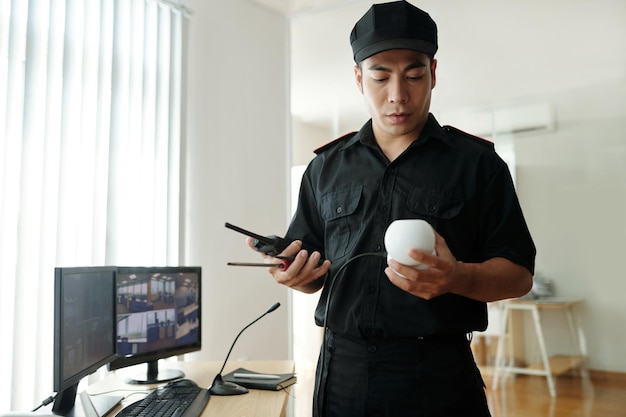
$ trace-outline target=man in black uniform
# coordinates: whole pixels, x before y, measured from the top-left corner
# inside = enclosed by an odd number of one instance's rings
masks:
[[[298,207],[285,238],[296,239],[282,254],[296,257],[288,269],[270,268],[275,281],[308,294],[323,289],[315,317],[317,324],[327,329],[318,372],[314,413],[326,417],[391,416],[489,416],[484,386],[470,349],[468,334],[487,328],[486,302],[525,295],[532,286],[535,252],[508,170],[491,143],[449,127],[441,127],[429,111],[431,94],[436,82],[437,27],[427,13],[404,1],[373,5],[355,25],[350,38],[356,64],[353,72],[372,118],[358,132],[349,134],[317,150],[303,177]],[[386,259],[383,240],[388,224],[397,219],[425,219],[436,231],[436,254],[411,249],[408,255],[429,268],[423,271]]]

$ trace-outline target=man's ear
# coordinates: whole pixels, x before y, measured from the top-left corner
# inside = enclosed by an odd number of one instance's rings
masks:
[[[358,64],[354,66],[354,74],[356,83],[358,88],[362,95],[363,93],[362,76],[362,72],[359,64]]]
[[[433,89],[435,87],[436,83],[436,73],[437,61],[436,59],[432,59],[431,64],[431,76],[432,82],[431,89]]]

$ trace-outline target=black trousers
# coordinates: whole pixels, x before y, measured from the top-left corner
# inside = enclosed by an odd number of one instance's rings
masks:
[[[327,330],[325,338],[326,350],[318,362],[314,402],[314,417],[470,417],[490,417],[484,389],[484,383],[474,360],[466,335],[390,341],[368,341],[338,335]]]

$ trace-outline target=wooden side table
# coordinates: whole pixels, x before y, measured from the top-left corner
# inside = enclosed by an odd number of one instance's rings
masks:
[[[503,301],[502,331],[498,341],[493,381],[493,390],[497,389],[500,379],[507,373],[546,376],[549,392],[552,397],[556,397],[555,382],[555,377],[573,369],[580,369],[581,375],[587,376],[585,365],[587,355],[582,326],[579,322],[574,320],[574,308],[582,303],[582,299],[545,298],[537,300],[516,299]],[[533,320],[534,331],[541,356],[541,363],[524,367],[514,365],[510,354],[505,357],[505,345],[512,331],[510,323],[511,311],[518,311],[530,313]],[[563,312],[568,324],[574,351],[574,355],[562,355],[548,356],[541,320],[541,312],[546,310],[559,310]]]

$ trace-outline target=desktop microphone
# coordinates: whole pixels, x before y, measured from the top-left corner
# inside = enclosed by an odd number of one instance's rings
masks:
[[[276,310],[281,305],[278,301],[264,313],[241,330],[234,340],[228,352],[225,360],[219,372],[216,376],[209,390],[210,393],[214,395],[233,395],[244,394],[248,392],[247,388],[232,382],[227,382],[223,380],[222,373],[234,346],[241,334],[250,326],[258,321],[266,315]]]

